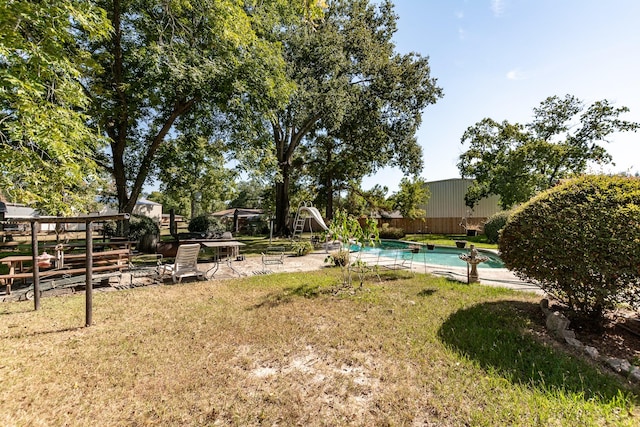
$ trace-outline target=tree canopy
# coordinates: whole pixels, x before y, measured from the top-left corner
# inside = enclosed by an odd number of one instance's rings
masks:
[[[53,2],[0,1],[0,162],[2,166],[0,173],[0,187],[5,196],[13,201],[27,203],[49,214],[69,214],[74,210],[87,211],[102,183],[100,173],[92,159],[93,153],[105,144],[97,129],[91,130],[86,125],[89,101],[80,83],[85,72],[95,67],[87,52],[76,43],[77,31],[83,31],[89,40],[97,42],[106,40],[109,27],[103,11],[95,7],[93,2],[74,0],[60,0]]]
[[[220,124],[219,113],[229,110],[271,111],[287,99],[292,87],[286,77],[281,47],[272,34],[280,30],[285,20],[295,15],[307,17],[315,15],[316,2],[304,1],[274,0],[258,2],[240,2],[233,0],[215,0],[168,2],[157,0],[102,0],[95,2],[105,9],[112,26],[112,37],[107,41],[96,42],[84,41],[101,67],[85,79],[85,90],[91,95],[93,125],[105,131],[110,147],[101,159],[101,163],[113,176],[120,211],[130,212],[154,168],[159,148],[170,138],[177,138],[178,125],[182,120],[198,124],[199,137],[209,140]]]
[[[562,179],[585,172],[590,162],[607,163],[611,161],[611,157],[602,145],[615,132],[636,131],[640,125],[620,118],[622,114],[629,111],[627,107],[613,107],[608,100],[597,101],[585,108],[583,101],[567,94],[564,98],[553,96],[546,99],[535,109],[532,122],[525,125],[505,121],[499,123],[490,118],[486,118],[467,129],[462,137],[461,142],[470,146],[459,158],[458,167],[462,176],[476,179],[464,198],[468,206],[473,207],[479,200],[492,194],[499,195],[503,210],[528,200],[539,191],[549,188]]]
[[[374,5],[367,0],[337,0],[329,2],[322,21],[312,28],[292,25],[282,34],[288,75],[297,86],[285,107],[270,116],[262,118],[262,135],[269,135],[273,145],[273,153],[279,168],[279,176],[276,185],[276,225],[278,232],[283,232],[289,212],[289,189],[292,170],[313,161],[327,193],[331,194],[334,180],[358,179],[385,165],[396,165],[411,173],[419,172],[422,164],[421,149],[415,139],[415,133],[420,123],[422,110],[441,96],[441,91],[431,77],[427,59],[416,54],[400,55],[395,52],[392,37],[396,29],[396,15],[391,2],[387,1]],[[302,157],[301,147],[306,147],[306,156]],[[338,165],[349,165],[348,170]]]
[[[236,174],[225,167],[225,161],[222,148],[216,148],[214,144],[202,137],[185,132],[177,138],[166,141],[160,148],[157,162],[160,190],[167,196],[174,200],[182,202],[180,212],[188,213],[191,219],[203,212],[213,212],[224,209],[226,205],[225,201],[231,199],[234,194],[234,181]]]

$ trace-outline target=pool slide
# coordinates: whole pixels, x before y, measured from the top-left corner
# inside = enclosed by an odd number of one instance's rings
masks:
[[[326,231],[328,228],[323,219],[318,209],[312,206],[301,206],[299,209],[300,212],[304,212],[304,211],[308,212],[311,216],[322,229]]]

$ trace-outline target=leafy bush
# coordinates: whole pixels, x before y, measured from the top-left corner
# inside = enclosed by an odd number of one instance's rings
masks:
[[[635,308],[640,305],[640,197],[640,179],[622,177],[586,176],[562,184],[541,194],[514,211],[502,232],[499,244],[502,259],[518,276],[535,281],[548,293],[574,310],[575,314],[594,320],[601,320],[604,312],[623,302]]]
[[[502,211],[492,215],[492,216],[488,218],[484,225],[484,234],[486,235],[488,242],[493,243],[497,243],[499,239],[499,233],[505,225],[510,215],[510,211]]]
[[[345,250],[340,250],[331,253],[325,258],[324,262],[330,263],[337,267],[344,267],[348,265],[349,261],[350,255],[349,251]]]
[[[384,239],[395,239],[395,240],[403,238],[406,234],[402,228],[392,227],[389,226],[388,223],[384,223],[379,231],[379,238]]]
[[[219,220],[208,215],[204,214],[191,219],[188,225],[188,231],[195,233],[201,233],[212,234],[221,233],[226,230]]]
[[[298,241],[292,243],[292,251],[294,255],[299,256],[303,256],[313,251],[314,247],[310,241]]]
[[[112,237],[117,235],[118,228],[117,227],[117,223],[112,220],[108,220],[110,221],[105,221],[103,225],[103,233],[107,236]]]
[[[151,235],[155,236],[159,235],[160,231],[158,226],[154,220],[146,216],[133,214],[129,220],[129,239],[133,241],[138,241],[142,236]]]

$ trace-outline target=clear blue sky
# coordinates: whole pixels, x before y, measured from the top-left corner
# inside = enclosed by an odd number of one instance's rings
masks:
[[[456,165],[458,157],[466,149],[459,141],[466,128],[486,117],[499,121],[529,123],[533,109],[549,96],[571,94],[589,104],[597,100],[607,99],[617,106],[627,106],[631,110],[624,119],[640,122],[640,0],[395,0],[398,28],[395,38],[396,50],[401,53],[415,52],[429,57],[431,72],[444,92],[444,97],[424,111],[422,124],[417,136],[424,153],[424,169],[421,176],[428,181],[460,177]],[[610,144],[604,144],[617,165],[591,168],[592,172],[640,172],[640,133],[629,133],[612,135]],[[403,175],[400,171],[386,169],[364,180],[363,187],[367,190],[376,184],[386,185],[393,193]]]

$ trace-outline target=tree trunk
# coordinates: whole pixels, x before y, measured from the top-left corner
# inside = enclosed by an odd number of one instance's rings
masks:
[[[326,189],[326,209],[325,216],[327,220],[331,220],[333,217],[333,184],[332,173],[328,172],[325,185]]]
[[[286,164],[281,164],[282,182],[276,183],[276,213],[275,232],[277,235],[284,236],[288,235],[290,232],[287,225],[290,208],[289,206],[290,202],[289,195],[290,173],[290,165]]]

